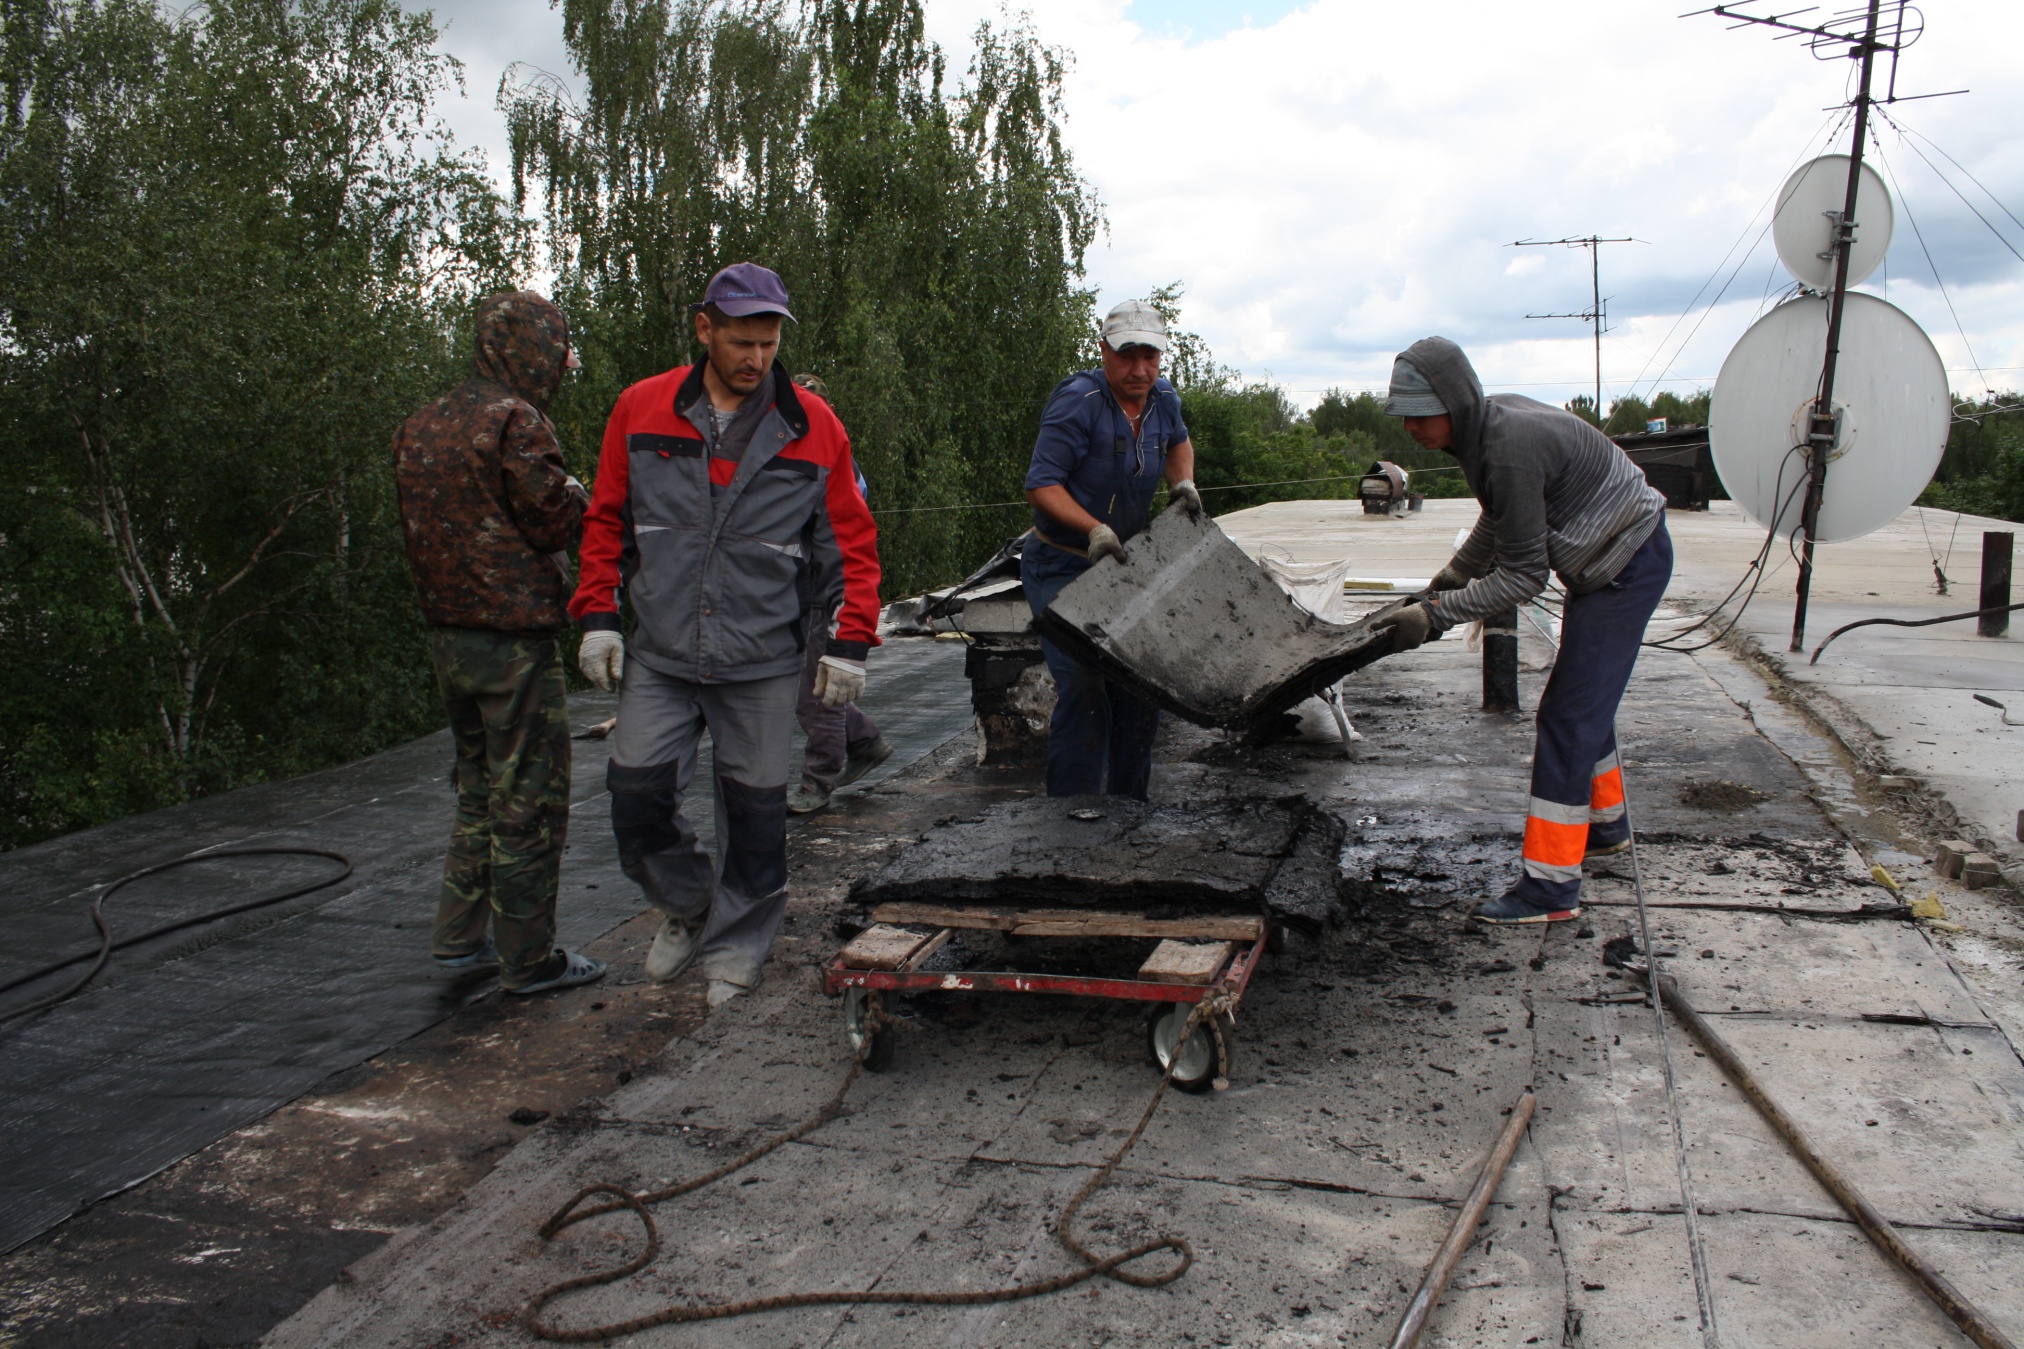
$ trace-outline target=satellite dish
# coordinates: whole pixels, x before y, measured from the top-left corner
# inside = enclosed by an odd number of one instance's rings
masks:
[[[1846,299],[1833,407],[1841,419],[1839,443],[1830,454],[1816,538],[1837,543],[1861,537],[1898,517],[1929,483],[1944,450],[1953,408],[1941,358],[1921,328],[1901,310],[1867,293],[1849,292]],[[1822,296],[1804,296],[1781,305],[1752,325],[1727,356],[1713,390],[1710,418],[1711,450],[1721,481],[1742,510],[1762,527],[1790,536],[1801,524],[1807,471],[1805,438],[1812,402],[1819,391],[1830,302]]]
[[[1781,188],[1773,224],[1774,243],[1782,263],[1803,286],[1818,292],[1830,291],[1834,285],[1833,222],[1827,213],[1840,214],[1845,204],[1850,157],[1838,154],[1821,156],[1798,168]],[[1855,285],[1875,271],[1886,255],[1895,224],[1891,198],[1880,176],[1866,162],[1861,169],[1847,284]]]

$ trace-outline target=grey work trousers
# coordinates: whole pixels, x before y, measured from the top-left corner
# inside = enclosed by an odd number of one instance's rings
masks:
[[[807,738],[802,771],[803,781],[825,795],[830,792],[845,767],[851,749],[870,746],[880,735],[878,726],[852,701],[833,708],[825,706],[813,691],[816,672],[832,626],[820,607],[812,608],[808,619],[806,659],[796,704],[796,716]]]
[[[786,790],[798,673],[740,682],[697,683],[665,676],[636,658],[626,663],[607,779],[621,867],[651,903],[686,923],[702,925],[697,964],[705,977],[754,987],[779,929],[786,905]],[[681,806],[696,767],[698,745],[706,728],[712,739],[716,853],[714,866]]]

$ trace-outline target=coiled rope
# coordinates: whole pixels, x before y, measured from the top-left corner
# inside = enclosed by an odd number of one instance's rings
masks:
[[[1062,1211],[1053,1229],[1057,1238],[1083,1264],[1078,1269],[1042,1280],[973,1291],[807,1291],[712,1304],[670,1306],[630,1319],[597,1326],[570,1328],[544,1318],[543,1311],[557,1298],[576,1290],[614,1283],[649,1267],[661,1252],[661,1236],[649,1207],[703,1188],[746,1167],[784,1145],[804,1137],[843,1113],[845,1098],[859,1078],[876,1032],[891,1025],[879,994],[873,992],[861,1047],[835,1094],[808,1119],[710,1172],[663,1189],[638,1194],[616,1184],[598,1183],[582,1188],[537,1230],[548,1241],[566,1227],[597,1216],[628,1210],[641,1221],[647,1241],[638,1256],[615,1267],[561,1281],[532,1296],[520,1317],[526,1330],[542,1340],[564,1343],[594,1343],[660,1326],[729,1319],[788,1308],[833,1305],[891,1304],[955,1306],[1010,1302],[1058,1292],[1101,1276],[1141,1288],[1161,1287],[1181,1277],[1193,1263],[1190,1243],[1178,1236],[1158,1237],[1109,1256],[1100,1256],[1075,1236],[1071,1226],[1083,1205],[1101,1190],[1141,1138],[1168,1089],[1186,1041],[1202,1021],[1227,1012],[1234,1002],[1226,993],[1207,996],[1188,1014],[1169,1058],[1169,1066],[1130,1135],[1083,1184]],[[1133,1272],[1123,1267],[1165,1249],[1179,1257],[1174,1267],[1151,1275]],[[596,1196],[607,1196],[606,1202],[579,1207]]]

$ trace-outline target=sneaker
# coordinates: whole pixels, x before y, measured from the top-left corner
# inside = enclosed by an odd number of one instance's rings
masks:
[[[1496,899],[1479,905],[1470,915],[1474,920],[1496,925],[1528,924],[1567,921],[1580,917],[1583,909],[1578,902],[1569,907],[1556,909],[1539,907],[1522,897],[1514,889]]]
[[[1585,861],[1619,854],[1628,850],[1631,843],[1630,834],[1627,828],[1622,828],[1618,831],[1610,831],[1597,827],[1591,827],[1584,855]]]
[[[468,953],[456,956],[434,955],[433,959],[438,968],[449,971],[464,972],[485,969],[496,969],[500,963],[493,938],[488,937],[480,947]]]
[[[674,978],[684,971],[693,960],[699,947],[700,924],[692,926],[672,914],[664,914],[662,926],[653,941],[645,962],[645,971],[649,978],[657,982],[665,982]]]
[[[748,992],[746,987],[731,981],[713,978],[709,983],[706,996],[709,1008],[715,1009]]]
[[[516,995],[528,995],[587,984],[602,978],[607,970],[605,962],[557,947],[551,959],[559,966],[550,974],[519,988],[508,988],[506,992]]]
[[[787,807],[790,812],[796,814],[807,814],[822,810],[830,803],[830,793],[803,783],[788,794]]]
[[[860,751],[848,751],[846,765],[837,782],[838,787],[847,786],[862,778],[893,755],[893,747],[882,735],[877,737]]]

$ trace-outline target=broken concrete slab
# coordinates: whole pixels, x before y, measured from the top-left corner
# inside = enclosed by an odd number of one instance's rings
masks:
[[[855,884],[850,903],[866,907],[895,902],[1013,905],[1084,905],[1136,910],[1268,908],[1303,931],[1316,931],[1340,913],[1336,882],[1343,823],[1297,796],[1228,798],[1198,805],[1153,804],[1112,797],[1039,798],[994,805],[976,815],[942,821],[885,868]]]
[[[1170,509],[1130,543],[1125,563],[1102,562],[1066,587],[1035,623],[1046,637],[1177,715],[1203,726],[1245,728],[1273,717],[1391,652],[1390,639],[1379,627],[1404,601],[1384,607],[1350,625],[1325,622],[1304,608],[1209,519]]]

